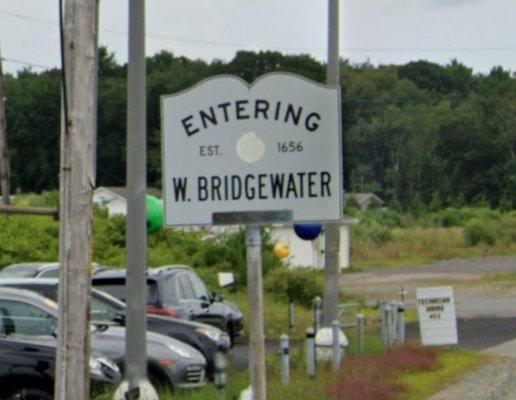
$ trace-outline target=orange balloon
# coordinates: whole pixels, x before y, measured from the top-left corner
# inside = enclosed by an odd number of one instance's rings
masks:
[[[283,260],[288,258],[291,257],[292,253],[292,249],[290,245],[286,243],[278,242],[274,247],[274,253],[276,257],[280,260]]]

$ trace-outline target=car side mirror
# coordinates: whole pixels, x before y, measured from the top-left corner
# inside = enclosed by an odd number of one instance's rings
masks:
[[[113,318],[113,322],[117,323],[118,325],[125,326],[126,321],[125,314],[121,313],[116,313]]]
[[[223,295],[219,293],[215,293],[213,297],[214,302],[223,302],[224,300],[224,299]]]

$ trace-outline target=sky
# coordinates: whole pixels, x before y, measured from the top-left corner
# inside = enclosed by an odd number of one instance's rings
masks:
[[[486,73],[498,65],[516,72],[516,0],[341,0],[341,57],[355,63],[370,62],[374,64],[403,64],[410,61],[423,59],[447,65],[454,58],[481,73]],[[164,50],[191,58],[230,60],[238,50],[275,50],[290,54],[308,53],[320,61],[326,60],[327,26],[327,0],[146,0],[147,48],[148,56]],[[13,73],[31,64],[34,70],[59,65],[58,0],[0,0],[0,46],[5,71]],[[100,0],[99,22],[100,26],[99,42],[113,52],[120,63],[127,61],[127,0]]]

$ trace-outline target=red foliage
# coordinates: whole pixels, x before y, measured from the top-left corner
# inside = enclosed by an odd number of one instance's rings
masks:
[[[330,388],[329,392],[332,397],[337,400],[389,400],[394,399],[395,395],[404,391],[404,386],[396,382],[396,377],[401,373],[409,371],[426,371],[435,370],[438,366],[437,356],[439,352],[435,349],[422,347],[414,345],[408,345],[397,348],[386,354],[377,356],[367,356],[346,360],[341,380]]]
[[[368,380],[354,379],[346,379],[332,387],[328,393],[336,400],[394,400],[398,394],[406,390],[403,385],[392,382],[373,382]]]

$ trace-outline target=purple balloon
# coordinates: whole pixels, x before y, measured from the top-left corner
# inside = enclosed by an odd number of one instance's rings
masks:
[[[314,240],[319,236],[323,229],[323,224],[294,224],[294,230],[298,237],[304,240],[310,241]]]

